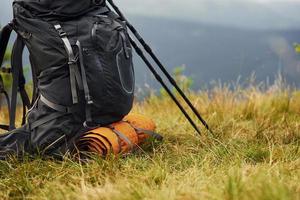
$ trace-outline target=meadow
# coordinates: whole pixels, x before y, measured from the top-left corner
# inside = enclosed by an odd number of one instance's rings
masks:
[[[143,114],[153,118],[157,125],[157,131],[163,135],[165,140],[161,143],[155,142],[144,146],[129,156],[117,158],[113,157],[106,159],[96,158],[84,164],[67,159],[63,161],[52,161],[39,158],[21,162],[14,160],[0,162],[0,199],[108,199],[128,200],[149,199],[185,200],[202,199],[226,199],[230,200],[247,199],[275,200],[280,199],[300,199],[300,90],[293,89],[277,81],[274,85],[267,87],[260,85],[250,85],[245,88],[237,85],[231,88],[227,85],[217,85],[211,89],[187,93],[196,107],[214,130],[214,135],[210,134],[203,129],[202,135],[198,136],[169,97],[152,94],[143,101],[135,103],[133,112]],[[4,112],[0,111],[0,116],[3,120]]]

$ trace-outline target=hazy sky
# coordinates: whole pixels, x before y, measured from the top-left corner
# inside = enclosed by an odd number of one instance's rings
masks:
[[[245,25],[248,27],[263,28],[267,25],[272,26],[276,28],[295,27],[300,24],[300,0],[141,0],[115,0],[115,2],[122,10],[127,15],[145,16],[156,17],[164,17],[174,19],[194,21],[208,23],[227,25],[242,27]],[[0,0],[0,24],[5,24],[11,18],[12,14],[11,4],[13,0]]]
[[[136,0],[114,0],[122,9],[127,14],[142,15],[154,17],[166,17],[174,19],[182,19],[210,23],[218,23],[226,25],[241,26],[244,24],[249,24],[249,26],[263,28],[267,24],[278,24],[277,27],[291,27],[290,23],[296,24],[300,24],[300,0],[183,0]]]

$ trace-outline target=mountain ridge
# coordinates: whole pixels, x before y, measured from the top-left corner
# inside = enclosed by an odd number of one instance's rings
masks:
[[[263,81],[268,77],[272,80],[279,70],[286,76],[289,82],[300,84],[297,78],[299,74],[298,56],[293,52],[293,43],[299,41],[300,30],[294,29],[282,31],[274,30],[261,31],[255,30],[247,30],[236,28],[221,26],[209,25],[201,23],[190,23],[154,18],[140,18],[133,20],[133,23],[150,44],[156,53],[168,67],[169,71],[174,67],[184,64],[187,65],[186,73],[189,75],[197,75],[195,82],[196,86],[218,79],[228,82],[237,79],[240,75],[246,79],[250,76],[252,72],[258,72],[258,81]],[[137,66],[143,65],[139,61]]]

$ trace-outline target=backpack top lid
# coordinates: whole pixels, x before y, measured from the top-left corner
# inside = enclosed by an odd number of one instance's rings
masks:
[[[55,15],[60,16],[77,16],[83,14],[88,11],[94,7],[105,6],[105,0],[14,0],[14,4],[18,4],[27,9],[31,12],[36,15],[51,16]]]

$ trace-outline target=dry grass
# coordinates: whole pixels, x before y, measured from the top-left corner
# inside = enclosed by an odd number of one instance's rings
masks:
[[[251,87],[244,89],[236,87],[234,91],[230,90],[225,86],[219,86],[209,91],[203,91],[189,95],[191,99],[215,132],[215,137],[210,136],[204,130],[202,137],[197,136],[193,130],[169,98],[153,96],[135,105],[134,112],[142,113],[151,117],[157,122],[158,130],[166,138],[162,144],[152,144],[147,146],[145,152],[139,151],[125,158],[112,158],[105,160],[96,158],[87,164],[82,164],[67,160],[60,162],[47,161],[39,159],[20,163],[16,161],[0,162],[0,199],[7,199],[119,199],[166,199],[170,200],[185,199],[271,199],[300,199],[300,91],[283,88],[277,85],[266,91],[262,91],[257,87]]]

